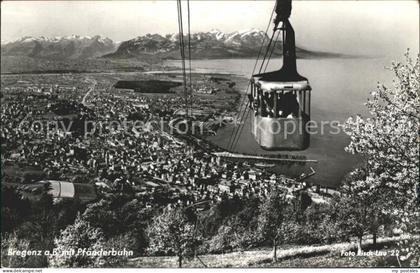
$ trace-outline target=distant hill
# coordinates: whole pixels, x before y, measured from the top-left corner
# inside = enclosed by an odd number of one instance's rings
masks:
[[[24,37],[18,40],[1,45],[1,56],[13,56],[22,57],[39,58],[58,61],[72,59],[70,60],[93,58],[101,56],[108,53],[114,52],[118,45],[108,38],[104,38],[98,35],[93,37],[87,36],[80,36],[75,35],[71,36],[49,38],[41,36],[42,37]]]
[[[130,72],[143,71],[150,65],[138,59],[113,59],[97,58],[75,59],[54,60],[41,58],[36,58],[24,56],[7,56],[1,55],[1,68],[0,70],[2,74],[13,73],[75,73],[98,72],[107,72],[111,71]]]
[[[260,45],[265,36],[267,42],[268,38],[264,32],[257,29],[252,29],[248,30],[238,31],[231,33],[226,33],[216,30],[191,34],[191,46],[192,50],[191,54],[193,59],[237,58],[254,57],[258,55]],[[104,55],[103,58],[124,59],[133,58],[148,59],[154,56],[163,59],[180,59],[179,46],[179,34],[169,34],[164,36],[157,34],[148,34],[121,43],[116,51],[112,53]],[[340,54],[310,51],[297,47],[297,58],[324,57],[336,57]],[[280,56],[281,52],[281,43],[277,42],[273,56]],[[188,37],[183,38],[187,46]]]
[[[165,59],[180,59],[179,40],[179,34],[168,34],[163,36],[158,34],[148,34],[133,39],[117,43],[108,38],[99,36],[71,36],[50,38],[46,37],[24,37],[15,41],[1,44],[1,73],[54,73],[70,71],[89,72],[107,71],[111,70],[120,71],[140,71]],[[191,34],[191,58],[196,59],[241,58],[255,58],[258,54],[261,43],[264,38],[268,39],[264,32],[257,29],[252,29],[227,33],[216,30]],[[306,50],[297,46],[297,58],[316,58],[343,57],[344,55]],[[282,51],[281,42],[277,42],[272,56],[280,56]],[[186,45],[188,40],[185,36]]]

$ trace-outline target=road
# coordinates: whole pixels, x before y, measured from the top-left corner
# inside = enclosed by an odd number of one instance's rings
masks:
[[[88,104],[86,101],[87,98],[90,94],[95,88],[97,83],[97,81],[91,78],[87,78],[86,81],[91,83],[92,84],[89,89],[87,93],[86,93],[82,99],[82,102],[81,103],[86,107],[92,106],[90,105],[92,104]]]

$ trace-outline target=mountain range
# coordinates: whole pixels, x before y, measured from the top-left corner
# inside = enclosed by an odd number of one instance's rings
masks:
[[[237,31],[232,33],[226,33],[216,30],[212,30],[208,32],[200,32],[191,34],[191,38],[190,43],[192,52],[191,57],[195,59],[210,58],[245,57],[255,56],[259,47],[264,38],[268,38],[265,33],[256,29],[250,30]],[[180,54],[179,51],[179,34],[169,34],[164,36],[157,34],[148,34],[144,36],[140,36],[130,40],[122,42],[116,51],[110,54],[103,56],[109,58],[124,58],[141,57],[145,55],[157,55],[164,59],[178,59]],[[184,41],[187,55],[188,37],[184,36]]]
[[[57,60],[94,58],[99,57],[105,54],[110,53],[116,50],[117,46],[111,39],[102,37],[98,35],[93,37],[73,35],[72,36],[48,38],[49,37],[24,37],[18,40],[1,45],[1,56],[14,56],[38,58]]]
[[[153,62],[156,58],[161,59],[180,59],[179,34],[168,34],[163,36],[159,34],[147,34],[133,39],[117,43],[108,38],[99,36],[73,36],[49,38],[43,37],[25,37],[18,40],[1,45],[1,56],[20,56],[53,60],[72,60],[92,58],[117,59],[136,59]],[[196,59],[230,58],[253,57],[258,55],[260,45],[263,40],[268,41],[268,38],[264,32],[257,29],[251,29],[229,33],[225,33],[217,30],[212,30],[208,32],[199,32],[191,34],[190,44],[191,46],[191,58]],[[328,57],[338,55],[336,54],[310,51],[297,47],[297,56],[301,58],[318,57]],[[278,57],[281,52],[281,43],[277,42],[273,55]],[[188,37],[185,35],[184,39],[186,50],[188,46]]]

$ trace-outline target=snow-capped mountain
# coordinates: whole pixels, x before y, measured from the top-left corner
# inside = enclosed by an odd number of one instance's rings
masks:
[[[41,58],[49,60],[59,60],[86,59],[99,57],[117,59],[125,59],[136,58],[146,62],[153,62],[159,59],[180,59],[179,40],[179,33],[163,35],[157,34],[147,34],[143,36],[139,36],[133,39],[116,43],[109,38],[98,36],[81,36],[75,35],[63,37],[24,37],[13,42],[6,43],[1,45],[1,56],[15,56],[35,58]],[[191,34],[191,57],[195,59],[230,58],[240,58],[253,57],[257,56],[262,42],[265,38],[265,47],[269,40],[265,32],[255,29],[250,29],[226,33],[214,29],[207,32],[199,32]],[[296,48],[297,57],[329,57],[336,54],[309,51],[300,48]],[[281,52],[281,43],[277,43],[272,56],[280,56]],[[188,47],[188,36],[184,37],[185,46]]]
[[[262,41],[266,35],[264,32],[257,29],[251,29],[229,33],[224,33],[218,30],[214,29],[207,32],[199,32],[191,34],[191,45],[193,58],[217,58],[244,57],[255,56],[258,51]],[[121,43],[116,52],[109,54],[103,57],[116,58],[144,57],[146,55],[157,55],[163,58],[179,58],[179,34],[168,34],[164,36],[157,34],[149,34],[132,39]],[[188,37],[185,35],[184,40],[186,47],[188,44]]]
[[[191,58],[198,59],[225,58],[240,58],[253,57],[257,56],[262,42],[265,37],[265,43],[264,50],[270,38],[263,31],[256,29],[250,29],[238,31],[230,33],[224,33],[216,29],[206,32],[199,32],[191,34]],[[121,43],[117,50],[113,53],[108,54],[102,57],[119,59],[126,58],[132,58],[147,59],[153,56],[165,59],[176,59],[180,58],[179,47],[179,34],[168,34],[164,36],[157,34],[147,34]],[[312,57],[317,56],[328,57],[331,53],[313,52],[296,47],[297,57]],[[280,56],[282,48],[281,43],[277,43],[272,56]],[[188,44],[188,37],[184,36],[184,42],[187,49]]]
[[[267,38],[264,32],[260,31],[256,29],[250,29],[252,30],[247,30],[239,31],[229,34],[224,41],[224,44],[227,45],[239,47],[245,47],[243,46],[250,48],[254,47],[258,47],[261,43],[263,41],[264,37]]]
[[[9,42],[1,45],[1,55],[6,56],[22,56],[38,58],[55,59],[59,60],[68,59],[90,58],[97,57],[114,51],[118,47],[111,39],[97,35],[92,37],[86,36],[70,35],[72,36],[58,37],[35,37],[27,36],[12,42]]]

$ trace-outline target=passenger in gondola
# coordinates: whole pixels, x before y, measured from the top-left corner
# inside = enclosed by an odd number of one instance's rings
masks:
[[[275,97],[270,93],[266,92],[268,93],[264,93],[263,98],[263,103],[261,108],[263,111],[262,116],[265,117],[274,117],[274,110],[273,105],[274,107],[274,103],[273,99]]]
[[[260,99],[261,104],[260,108],[261,112],[261,116],[264,117],[266,117],[268,115],[267,106],[267,94],[265,93],[263,93],[261,97],[261,101]]]
[[[274,107],[274,95],[273,93],[269,93],[268,98],[268,104],[271,109]]]
[[[268,98],[268,103],[267,101],[268,109],[268,116],[272,118],[274,117],[274,95],[273,93],[269,93]]]
[[[295,94],[288,92],[289,93],[281,94],[279,97],[278,106],[279,104],[279,116],[282,118],[287,118],[298,117],[299,115],[299,105]]]
[[[252,106],[254,111],[254,114],[257,115],[259,110],[259,102],[258,100],[254,100],[252,104],[254,105]]]
[[[260,113],[260,114],[262,117],[266,117],[268,113],[267,110],[267,104],[265,96],[267,94],[263,94],[261,97],[260,102],[261,104],[259,108],[261,112]]]
[[[251,109],[255,110],[255,105],[254,96],[253,98],[252,94],[248,94],[249,106]]]
[[[250,107],[253,111],[254,109],[254,114],[257,115],[258,113],[259,106],[259,102],[257,98],[256,100],[250,93],[248,96],[248,97],[250,104],[249,108]]]

